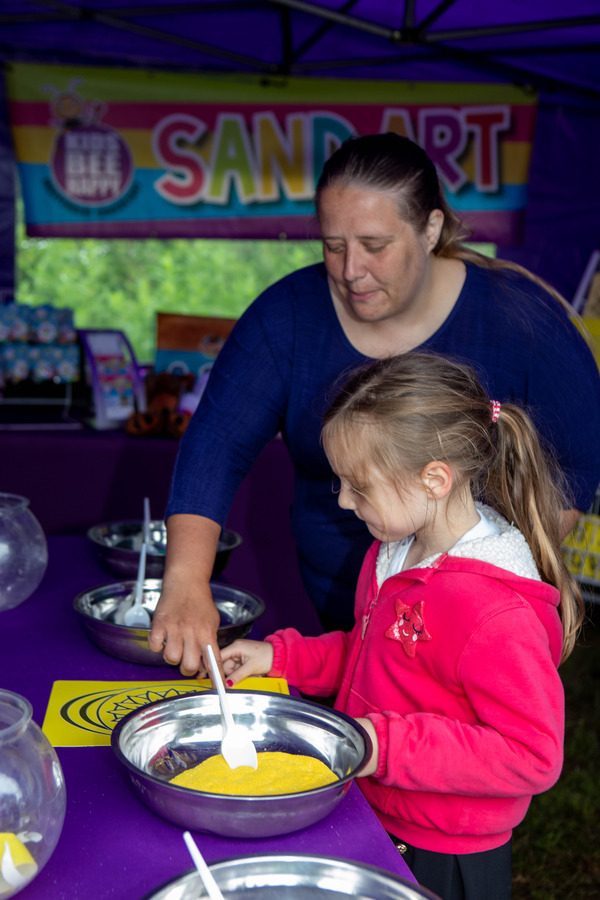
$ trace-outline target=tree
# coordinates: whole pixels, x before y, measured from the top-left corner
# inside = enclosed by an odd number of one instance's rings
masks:
[[[126,333],[140,362],[153,362],[156,338],[155,313],[161,312],[238,318],[255,297],[270,284],[292,271],[322,259],[318,241],[158,240],[31,238],[25,236],[21,209],[17,225],[17,302],[34,306],[45,304],[74,309],[76,328],[118,328]]]

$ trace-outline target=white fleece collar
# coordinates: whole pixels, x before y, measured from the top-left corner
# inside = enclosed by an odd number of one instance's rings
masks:
[[[525,578],[541,581],[532,553],[522,533],[492,508],[476,502],[476,507],[480,514],[494,523],[499,530],[499,534],[493,534],[459,543],[448,551],[449,556],[481,560]],[[390,559],[401,542],[393,542],[388,545],[381,543],[376,566],[376,574],[378,585],[382,584],[386,577]],[[425,568],[431,566],[441,554],[435,554],[419,562],[414,568]]]

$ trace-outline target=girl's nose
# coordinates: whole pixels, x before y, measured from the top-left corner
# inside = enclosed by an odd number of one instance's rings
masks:
[[[355,508],[354,496],[353,492],[342,483],[342,485],[338,493],[338,505],[343,509],[354,510]]]

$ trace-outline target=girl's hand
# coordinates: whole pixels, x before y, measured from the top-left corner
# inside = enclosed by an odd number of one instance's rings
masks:
[[[371,757],[364,768],[359,773],[357,777],[366,777],[372,775],[374,775],[378,767],[378,738],[374,727],[370,719],[366,718],[357,718],[356,720],[368,733],[373,745],[373,752]]]
[[[227,679],[227,685],[231,687],[249,676],[267,674],[273,666],[273,645],[268,642],[240,639],[221,649],[221,657],[225,674]]]

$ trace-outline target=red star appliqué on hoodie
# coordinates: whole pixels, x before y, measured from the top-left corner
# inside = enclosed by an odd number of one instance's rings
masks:
[[[395,608],[397,619],[385,632],[385,636],[391,639],[400,641],[406,654],[412,658],[416,656],[417,641],[431,641],[431,636],[426,629],[423,617],[424,601],[419,601],[412,608],[396,599]]]

